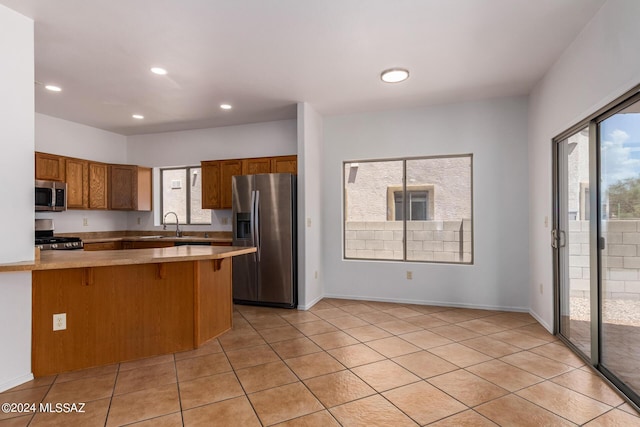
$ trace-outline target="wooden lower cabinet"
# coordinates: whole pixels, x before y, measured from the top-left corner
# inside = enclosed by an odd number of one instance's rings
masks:
[[[119,241],[114,241],[110,242],[104,242],[88,243],[84,243],[83,247],[85,251],[89,251],[112,250],[118,250],[123,249],[123,242]]]
[[[35,376],[42,376],[198,348],[203,343],[230,329],[232,325],[231,258],[218,260],[195,261],[36,271],[33,272],[32,343],[32,368]],[[66,313],[67,329],[59,331],[52,331],[53,314]]]
[[[122,249],[136,249],[157,248],[172,247],[176,244],[172,241],[159,241],[155,239],[151,241],[126,241],[122,242]]]

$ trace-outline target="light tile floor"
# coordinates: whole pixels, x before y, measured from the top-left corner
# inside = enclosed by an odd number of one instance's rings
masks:
[[[0,426],[227,426],[417,426],[565,426],[640,426],[639,415],[571,352],[527,314],[348,300],[324,299],[307,312],[236,305],[233,330],[197,350],[41,378],[0,394],[0,403],[86,402],[85,413],[43,413],[30,414],[0,413]]]

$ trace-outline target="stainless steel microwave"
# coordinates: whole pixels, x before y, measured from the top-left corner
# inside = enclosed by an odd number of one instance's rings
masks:
[[[66,210],[67,194],[67,184],[62,182],[35,180],[35,211],[62,211]]]

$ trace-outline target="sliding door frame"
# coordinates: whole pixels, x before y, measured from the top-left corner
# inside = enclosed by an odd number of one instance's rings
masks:
[[[640,401],[637,394],[601,364],[601,357],[602,351],[600,338],[602,322],[601,304],[602,300],[602,285],[601,252],[604,247],[604,243],[601,238],[600,221],[602,213],[599,201],[601,193],[600,182],[601,175],[600,164],[600,148],[599,127],[600,123],[631,105],[640,101],[640,84],[591,115],[552,139],[553,230],[559,229],[561,209],[560,202],[561,187],[564,183],[559,179],[560,165],[560,144],[576,133],[587,127],[589,131],[589,181],[592,188],[589,193],[589,205],[591,214],[589,218],[589,257],[590,279],[590,319],[591,353],[590,357],[581,352],[571,341],[561,334],[561,291],[560,286],[562,275],[560,260],[560,247],[554,247],[553,252],[554,308],[554,334],[558,337],[579,356],[587,363],[591,365],[600,376],[623,393],[628,402],[637,409],[640,409]]]

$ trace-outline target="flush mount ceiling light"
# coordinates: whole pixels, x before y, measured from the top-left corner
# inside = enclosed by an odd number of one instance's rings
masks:
[[[46,89],[53,92],[60,92],[62,90],[59,86],[51,85],[46,85],[45,88]]]
[[[389,83],[396,83],[401,82],[409,78],[409,71],[405,69],[401,68],[393,68],[385,70],[381,73],[381,77],[382,81]]]
[[[232,109],[232,106],[229,104],[222,104],[221,103],[220,108],[224,110],[228,110]]]
[[[135,119],[141,120],[144,119],[144,116],[139,114],[134,114],[131,116]]]
[[[153,67],[149,70],[153,73],[159,75],[165,75],[167,74],[167,70],[163,68],[159,67]]]

